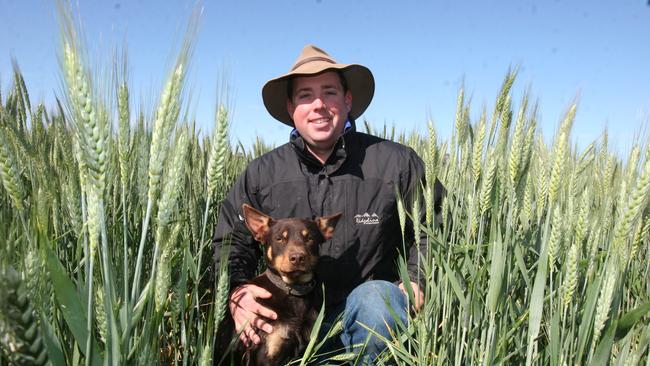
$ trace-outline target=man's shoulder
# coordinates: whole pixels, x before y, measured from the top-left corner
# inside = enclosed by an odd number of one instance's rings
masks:
[[[413,159],[418,160],[420,159],[417,153],[410,147],[397,142],[376,136],[360,132],[354,132],[353,141],[350,142],[365,152],[367,157],[390,157],[400,159]]]
[[[295,158],[295,153],[291,150],[293,150],[289,143],[285,143],[255,158],[248,164],[248,168],[251,169],[267,168],[276,166],[284,164],[289,159]]]
[[[261,187],[272,185],[280,181],[293,180],[300,175],[300,167],[294,150],[290,143],[286,143],[251,160],[246,167],[244,174],[251,184],[255,184]]]

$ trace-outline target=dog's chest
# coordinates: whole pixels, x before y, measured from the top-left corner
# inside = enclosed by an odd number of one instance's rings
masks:
[[[282,317],[270,322],[274,330],[268,334],[261,332],[262,340],[261,344],[252,351],[253,355],[252,359],[257,361],[253,364],[260,365],[281,365],[292,359],[300,356],[304,351],[309,341],[312,326],[317,315],[311,311],[306,313],[302,313],[300,317],[296,316],[287,319]],[[286,313],[281,315],[287,315]]]
[[[270,299],[260,299],[260,303],[273,309],[278,315],[278,319],[268,322],[273,326],[273,331],[265,336],[263,341],[264,345],[261,350],[265,357],[271,360],[286,360],[300,355],[304,350],[309,341],[311,330],[317,315],[312,296],[302,297],[287,295],[274,294]],[[270,303],[264,304],[267,300]]]
[[[293,343],[291,339],[300,335],[290,324],[276,323],[273,327],[273,332],[269,334],[265,337],[266,349],[266,356],[271,359],[278,358],[281,354],[285,353],[283,349],[290,343]]]

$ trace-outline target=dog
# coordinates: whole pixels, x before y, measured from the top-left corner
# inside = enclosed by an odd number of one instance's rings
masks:
[[[310,338],[311,329],[316,319],[322,303],[322,297],[314,273],[318,259],[319,247],[322,243],[332,238],[337,223],[341,217],[341,213],[309,220],[295,218],[275,219],[244,203],[242,208],[246,225],[255,239],[262,245],[267,269],[260,275],[252,279],[249,283],[262,287],[272,294],[270,298],[256,300],[262,305],[276,312],[277,320],[266,320],[273,328],[272,333],[258,332],[262,342],[257,345],[252,345],[244,350],[243,360],[246,365],[272,366],[285,364],[289,360],[300,357],[305,350]]]

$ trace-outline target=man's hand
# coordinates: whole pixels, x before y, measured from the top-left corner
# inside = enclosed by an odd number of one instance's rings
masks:
[[[413,282],[410,282],[412,290],[413,290],[414,298],[414,302],[415,303],[411,304],[415,310],[415,311],[419,311],[421,308],[424,302],[424,293],[420,290],[419,285]],[[402,282],[398,286],[401,291],[403,291],[408,297],[408,293]]]
[[[230,296],[229,306],[236,330],[240,334],[240,338],[244,345],[248,347],[251,343],[259,344],[261,340],[257,332],[262,331],[268,333],[272,332],[273,328],[265,319],[277,319],[277,314],[271,310],[263,306],[256,301],[257,298],[270,298],[271,294],[266,290],[258,286],[250,284],[246,284],[236,287]]]

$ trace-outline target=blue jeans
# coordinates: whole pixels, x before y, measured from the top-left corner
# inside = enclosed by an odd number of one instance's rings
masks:
[[[394,330],[398,327],[393,316],[396,315],[400,322],[405,325],[407,321],[407,307],[406,296],[395,284],[380,280],[372,280],[364,283],[355,288],[347,297],[342,317],[343,329],[339,339],[347,352],[361,353],[359,358],[362,365],[373,365],[376,356],[386,348],[385,343],[370,332],[367,328],[371,329],[387,339],[391,339],[389,328]],[[325,321],[324,328],[329,328],[331,323],[338,314],[332,314]]]

